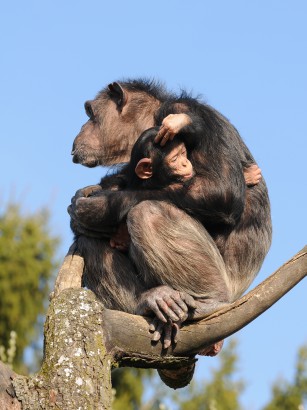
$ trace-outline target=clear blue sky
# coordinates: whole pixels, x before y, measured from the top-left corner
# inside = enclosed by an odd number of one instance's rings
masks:
[[[255,284],[260,282],[306,245],[306,224],[307,80],[307,4],[304,0],[214,1],[120,1],[114,2],[92,1],[30,1],[2,1],[0,16],[0,39],[1,163],[1,204],[13,197],[22,202],[25,210],[35,210],[45,205],[51,205],[53,231],[63,238],[61,251],[64,256],[72,240],[66,208],[71,197],[78,188],[98,182],[104,169],[91,170],[71,162],[70,152],[72,143],[86,117],[83,111],[83,104],[109,82],[125,77],[152,77],[162,80],[173,90],[183,87],[199,95],[229,118],[238,129],[260,165],[268,185],[271,199],[274,234],[272,247]],[[279,376],[291,379],[298,347],[307,341],[306,302],[306,279],[268,311],[236,335],[240,344],[240,373],[248,382],[243,401],[248,410],[258,410],[268,398],[270,384]],[[207,374],[216,359],[201,358],[198,367],[197,378]]]

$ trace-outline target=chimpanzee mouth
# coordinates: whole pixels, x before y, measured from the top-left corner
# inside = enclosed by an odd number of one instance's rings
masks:
[[[183,175],[182,178],[185,179],[189,179],[193,177],[194,175],[194,173],[192,172],[186,175]]]
[[[100,161],[94,156],[88,156],[84,154],[81,154],[75,151],[73,151],[72,154],[73,158],[72,159],[73,163],[78,164],[80,164],[87,167],[92,168],[96,167],[96,166],[100,165]]]

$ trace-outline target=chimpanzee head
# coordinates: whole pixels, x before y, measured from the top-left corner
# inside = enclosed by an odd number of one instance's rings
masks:
[[[189,180],[193,175],[193,168],[191,163],[188,158],[187,150],[179,133],[173,141],[168,141],[164,147],[154,142],[160,127],[153,127],[144,131],[134,145],[132,149],[130,161],[126,168],[128,179],[128,184],[130,187],[151,189],[162,188],[176,182],[183,182]]]
[[[82,127],[73,144],[72,154],[74,163],[79,163],[88,167],[94,167],[98,165],[112,165],[128,161],[129,159],[132,147],[139,135],[145,130],[154,125],[154,117],[162,102],[166,100],[169,95],[161,84],[150,80],[127,80],[129,81],[119,83],[113,82],[100,92],[94,100],[85,102],[85,110],[89,119]]]

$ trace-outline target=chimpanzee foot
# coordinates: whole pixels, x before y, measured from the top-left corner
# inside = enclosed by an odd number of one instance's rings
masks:
[[[188,385],[192,379],[195,369],[195,362],[192,363],[187,365],[179,368],[180,369],[158,369],[158,373],[162,381],[169,387],[174,388],[172,389],[182,388]]]
[[[222,340],[204,349],[197,353],[199,354],[197,355],[208,356],[212,357],[217,355],[221,350],[223,346],[224,340]]]
[[[141,295],[139,299],[136,314],[143,315],[155,315],[160,321],[165,323],[169,320],[176,322],[179,321],[184,321],[188,318],[189,310],[196,308],[196,303],[193,297],[184,292],[180,292],[165,285],[162,285],[148,290]]]
[[[152,342],[157,342],[160,340],[164,349],[168,348],[173,344],[177,343],[179,331],[182,325],[182,321],[173,322],[169,319],[167,323],[162,322],[157,318],[153,318],[149,326],[149,330],[152,334],[151,338]]]

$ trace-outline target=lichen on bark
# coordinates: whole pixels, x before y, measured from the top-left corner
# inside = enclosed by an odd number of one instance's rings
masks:
[[[45,325],[45,344],[43,365],[39,373],[30,379],[25,377],[17,376],[13,382],[17,398],[22,401],[23,409],[73,409],[77,410],[106,409],[111,409],[112,391],[110,376],[112,363],[112,358],[105,349],[102,322],[103,306],[98,302],[93,293],[84,289],[70,289],[62,291],[51,303]]]

